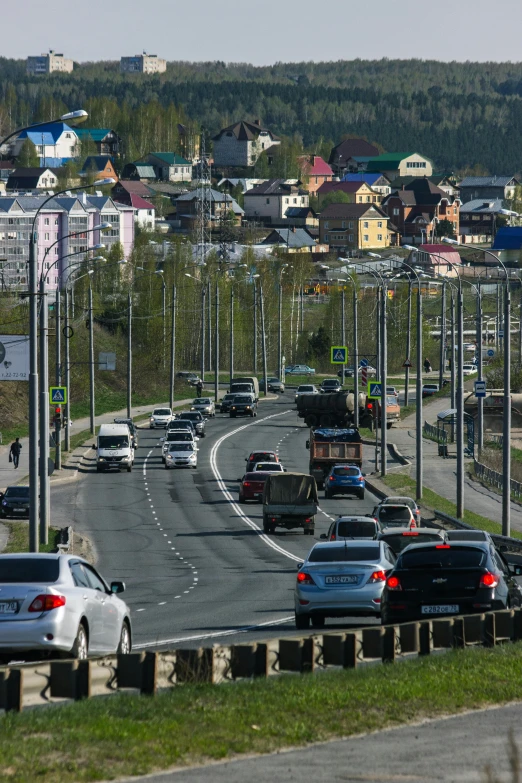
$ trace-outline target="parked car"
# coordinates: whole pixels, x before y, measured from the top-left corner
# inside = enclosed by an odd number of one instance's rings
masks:
[[[190,441],[180,442],[179,441],[167,443],[168,449],[165,454],[165,469],[169,469],[175,467],[184,467],[197,468],[197,457],[198,447],[194,441]]]
[[[198,411],[194,411],[183,411],[178,414],[179,419],[192,422],[194,426],[196,434],[201,437],[205,437],[206,420],[202,413]]]
[[[469,376],[477,373],[477,368],[474,364],[468,363],[462,365],[462,371],[464,376]]]
[[[419,620],[440,616],[463,615],[522,606],[522,590],[514,577],[522,574],[522,566],[510,566],[488,541],[475,542],[428,543],[406,548],[401,554],[393,571],[387,578],[382,598],[382,624]]]
[[[321,382],[320,388],[320,393],[333,393],[338,392],[342,390],[342,386],[339,380],[335,379],[326,379]]]
[[[380,617],[381,597],[387,576],[395,566],[396,559],[391,549],[385,542],[377,541],[343,541],[321,542],[314,546],[303,563],[299,563],[294,595],[295,609],[295,623],[298,630],[308,629],[311,620],[313,627],[324,627],[326,617],[369,616]]]
[[[355,495],[360,499],[364,499],[365,489],[365,483],[364,476],[359,467],[353,465],[341,464],[339,465],[333,465],[325,479],[324,484],[324,488],[325,498],[331,498],[338,494],[348,494]]]
[[[199,411],[203,415],[209,417],[215,417],[215,403],[211,398],[207,397],[203,397],[199,398],[194,399],[191,407],[191,411]]]
[[[244,460],[247,462],[246,471],[247,472],[254,470],[254,466],[258,463],[263,462],[279,462],[279,459],[277,455],[274,451],[261,450],[251,451],[250,455]]]
[[[297,391],[295,395],[295,401],[297,404],[298,397],[305,395],[318,394],[319,392],[318,388],[314,385],[310,384],[303,384],[299,385]]]
[[[126,589],[123,581],[114,581],[109,585],[94,567],[76,555],[48,554],[20,554],[0,554],[0,584],[2,599],[0,606],[1,616],[0,657],[4,663],[22,657],[63,657],[85,659],[89,656],[131,652],[132,634],[129,607],[117,596]]]
[[[8,486],[4,492],[0,492],[0,518],[6,518],[11,516],[17,518],[29,517],[30,507],[29,486],[22,485]]]
[[[241,480],[239,488],[239,502],[242,503],[248,500],[254,500],[261,502],[263,494],[264,485],[269,474],[267,471],[256,471],[254,472],[247,472]]]
[[[234,399],[230,407],[230,417],[236,417],[242,415],[257,417],[257,404],[253,395],[247,394],[236,394]]]
[[[284,393],[285,389],[285,384],[276,377],[267,378],[267,383],[268,391],[279,393]],[[259,379],[259,390],[264,392],[264,379]]]
[[[412,498],[405,496],[388,496],[381,501],[375,508],[373,513],[375,514],[376,510],[381,506],[386,505],[406,505],[411,509],[414,519],[419,527],[421,524],[421,512],[415,500]]]
[[[373,516],[380,523],[383,528],[390,527],[404,527],[417,528],[417,523],[410,507],[405,504],[383,504],[378,506],[374,509]]]
[[[376,369],[372,366],[368,364],[366,367],[368,377],[375,377],[376,373]],[[351,367],[345,368],[345,374],[344,372],[345,377],[354,377],[355,372],[353,366],[349,366]],[[361,374],[364,365],[359,364],[358,374]],[[337,373],[337,374],[341,379],[343,374],[341,368]]]
[[[424,528],[410,529],[409,527],[399,528],[383,528],[379,536],[379,540],[385,541],[391,548],[396,556],[408,546],[415,544],[419,544],[431,542],[442,543],[446,540],[445,531],[434,528]]]
[[[315,374],[315,369],[310,367],[307,365],[293,365],[285,368],[285,374],[302,375]]]
[[[439,391],[439,383],[427,383],[422,386],[422,398],[432,396]]]
[[[165,428],[173,415],[171,408],[163,407],[161,408],[155,408],[150,415],[149,425],[150,429],[158,428]]]
[[[399,398],[399,393],[398,389],[394,386],[387,386],[386,389],[386,394],[391,396],[395,396],[398,401]]]
[[[176,373],[176,377],[180,379],[186,379],[194,377],[198,377],[197,374],[191,371],[180,371]]]
[[[219,408],[221,413],[229,413],[231,406],[236,395],[234,394],[228,393],[224,395],[219,404]]]
[[[357,539],[376,540],[381,530],[380,524],[374,520],[364,516],[349,516],[341,515],[331,524],[327,534],[321,534],[320,539],[331,541],[349,539]]]

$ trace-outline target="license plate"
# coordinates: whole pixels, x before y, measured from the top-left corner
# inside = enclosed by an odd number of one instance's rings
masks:
[[[459,605],[431,605],[427,606],[421,606],[421,614],[454,614],[459,612]]]
[[[0,602],[0,614],[13,614],[17,612],[18,606],[16,600],[11,602]]]
[[[23,508],[15,508],[13,509],[14,513],[22,513],[26,510]]]
[[[255,493],[254,497],[256,498],[260,498],[262,496],[261,493]]]
[[[335,576],[327,576],[325,579],[325,584],[354,584],[358,582],[358,575],[337,575]]]

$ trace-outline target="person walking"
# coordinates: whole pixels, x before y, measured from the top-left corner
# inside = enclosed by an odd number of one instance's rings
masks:
[[[427,373],[431,372],[431,365],[429,359],[426,357],[424,361],[424,369],[425,373]]]
[[[197,383],[196,387],[197,393],[197,397],[201,397],[203,389],[203,385],[201,380]]]
[[[22,444],[19,441],[18,436],[15,441],[11,445],[9,455],[9,461],[12,461],[16,470],[19,465],[20,452],[22,448]]]

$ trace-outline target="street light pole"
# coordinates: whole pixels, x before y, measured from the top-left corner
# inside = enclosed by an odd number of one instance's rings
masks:
[[[455,362],[456,353],[455,352],[456,345],[455,338],[455,299],[453,290],[452,289],[451,298],[451,365],[450,380],[451,402],[451,408],[456,409],[456,385]]]
[[[64,295],[65,295],[64,308],[64,325],[65,347],[65,384],[67,392],[67,402],[64,407],[65,425],[65,451],[70,451],[70,347],[69,324],[69,290],[66,284]]]
[[[511,364],[511,299],[509,279],[506,279],[504,305],[504,387],[503,410],[503,470],[502,509],[502,535],[510,537],[510,507],[511,499],[510,494],[511,472]]]
[[[234,285],[231,281],[230,292],[230,383],[231,385],[234,375]]]
[[[31,552],[39,552],[39,510],[38,433],[39,427],[38,404],[38,368],[37,361],[38,307],[37,274],[37,251],[35,227],[33,223],[29,253],[29,318],[30,332],[29,351],[30,357],[29,380],[29,493],[30,497],[29,514],[29,544]]]
[[[163,370],[166,366],[166,286],[164,278],[162,276],[162,308],[163,330]],[[164,247],[165,250],[165,244]]]
[[[132,397],[132,295],[129,291],[128,298],[127,327],[127,417],[131,419]]]
[[[281,269],[279,273],[278,305],[278,364],[276,376],[281,380],[282,356],[282,279],[283,269]]]
[[[55,378],[57,386],[61,386],[62,375],[61,360],[61,300],[59,286],[56,290],[55,311],[55,322],[56,326],[55,343],[55,348],[56,352],[55,359]],[[58,419],[55,423],[55,468],[61,470],[61,423]],[[65,415],[65,409],[62,414]]]
[[[423,445],[422,430],[423,424],[422,420],[423,416],[422,393],[422,355],[423,351],[422,328],[422,295],[420,281],[420,277],[417,276],[418,291],[417,304],[417,318],[416,329],[417,333],[416,370],[416,428],[417,432],[416,443],[416,499],[421,501],[423,493]]]
[[[215,377],[215,402],[217,405],[219,398],[219,284],[218,277],[216,277],[215,288],[215,326],[214,351],[215,359],[214,363]]]
[[[381,476],[386,476],[387,472],[387,397],[386,393],[387,381],[387,301],[387,290],[383,282],[381,286],[381,308],[382,312],[381,319],[381,375],[380,379],[381,383],[381,413]]]
[[[442,287],[441,316],[440,348],[439,371],[439,390],[443,390],[446,348],[445,346],[446,342],[446,281],[444,281]]]
[[[344,288],[342,288],[341,293],[341,345],[344,346],[346,345],[346,339],[345,316],[345,295]],[[342,378],[341,383],[343,386],[345,382],[345,369],[346,365],[344,362],[341,368]]]
[[[89,304],[89,375],[90,401],[90,431],[93,436],[95,433],[95,411],[94,388],[94,352],[93,317],[93,301],[92,286],[89,281],[89,296],[88,300]]]
[[[412,281],[410,277],[408,284],[408,291],[407,314],[407,323],[406,346],[406,358],[407,360],[405,370],[405,392],[404,405],[407,406],[409,402],[409,384],[410,368],[408,363],[411,361],[410,352],[411,354],[411,328],[412,306]]]
[[[358,371],[359,367],[358,350],[358,300],[355,276],[354,275],[353,282],[353,355],[354,377],[354,425],[357,429],[359,426],[359,378]]]
[[[258,339],[257,316],[257,287],[255,279],[253,282],[253,369],[254,375],[257,375],[257,343]],[[284,380],[283,378],[278,380]]]
[[[464,388],[463,363],[464,359],[463,348],[463,297],[462,284],[459,276],[459,284],[457,298],[458,343],[457,384],[457,398],[456,402],[457,416],[457,426],[456,430],[457,440],[457,491],[456,495],[457,503],[457,518],[462,519],[464,512],[464,394],[463,396]]]
[[[41,313],[39,342],[40,340],[40,387],[39,391],[40,409],[39,429],[40,449],[40,458],[39,462],[40,474],[40,485],[39,512],[40,516],[39,535],[40,544],[47,544],[50,500],[50,496],[48,477],[48,456],[50,429],[49,422],[49,398],[48,355],[46,343],[48,338],[48,305],[45,284],[46,276],[42,275],[40,279],[40,301]]]
[[[204,284],[202,284],[201,291],[201,342],[201,380],[204,384],[205,378],[205,343],[206,335],[205,312],[205,303],[206,289]],[[209,346],[209,352],[210,350],[210,344]]]
[[[265,326],[264,309],[264,301],[262,284],[260,284],[259,296],[260,304],[261,330],[263,375],[264,389],[264,395],[266,398],[268,393],[267,389],[268,387],[267,378],[267,363],[266,340]]]
[[[478,379],[483,380],[483,366],[482,343],[482,325],[483,317],[482,302],[481,283],[479,280],[477,288],[477,311],[476,338],[478,354]],[[484,402],[483,397],[477,397],[478,417],[478,451],[481,452],[484,447]]]
[[[171,409],[173,408],[175,395],[175,362],[176,340],[176,302],[177,294],[176,285],[173,283],[172,290],[171,321],[171,347],[170,370],[170,392],[169,396]]]
[[[382,289],[378,284],[377,289],[377,301],[376,324],[376,380],[381,381],[380,371],[381,373],[381,319],[382,301],[381,303]]]

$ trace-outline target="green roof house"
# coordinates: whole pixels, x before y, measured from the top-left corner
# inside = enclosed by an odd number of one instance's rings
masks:
[[[118,156],[122,151],[122,138],[113,130],[105,128],[95,128],[75,127],[74,129],[81,143],[89,139],[97,146],[98,155],[111,156],[111,157]]]
[[[153,166],[158,180],[162,180],[168,182],[190,182],[192,179],[192,163],[174,152],[150,152],[143,160]]]
[[[368,161],[366,171],[384,174],[388,179],[393,180],[398,177],[415,176],[423,176],[430,177],[433,172],[433,164],[429,159],[417,153],[387,153],[372,158]]]

